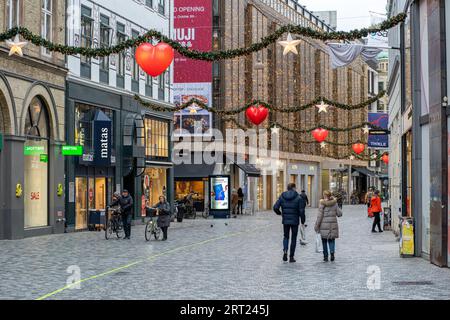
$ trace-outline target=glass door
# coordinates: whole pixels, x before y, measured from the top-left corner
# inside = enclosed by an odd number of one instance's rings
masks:
[[[87,209],[88,211],[87,202],[87,188],[88,190],[87,181],[87,177],[77,177],[75,182],[76,186],[76,192],[75,215],[75,230],[82,230],[87,229]]]
[[[96,178],[95,181],[95,208],[98,212],[98,210],[102,211],[106,210],[106,205],[107,207],[106,200],[107,191],[106,184],[106,180],[105,176],[100,178]]]

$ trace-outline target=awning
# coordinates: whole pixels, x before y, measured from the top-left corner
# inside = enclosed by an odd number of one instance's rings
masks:
[[[215,167],[215,164],[182,164],[178,165],[174,165],[174,177],[177,178],[207,178],[211,175],[213,175]]]
[[[371,176],[373,177],[377,175],[376,173],[366,168],[364,168],[354,167],[353,170],[367,176]]]
[[[250,177],[260,177],[261,175],[261,171],[252,164],[248,163],[250,162],[241,163],[237,163],[232,159],[230,157],[226,156],[227,160],[232,163],[234,164],[247,174]]]

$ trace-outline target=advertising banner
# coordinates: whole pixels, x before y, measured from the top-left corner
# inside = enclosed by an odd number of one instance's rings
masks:
[[[174,0],[174,40],[179,42],[184,46],[190,49],[202,51],[212,51],[212,0]],[[203,83],[207,82],[211,83],[212,79],[212,63],[207,61],[202,61],[189,59],[176,52],[175,54],[174,67],[175,71],[174,76],[174,83]]]
[[[202,51],[212,51],[212,0],[174,0],[174,40],[179,42],[182,45],[190,49]],[[212,107],[212,63],[207,61],[202,61],[189,59],[176,52],[174,62],[174,87],[172,100],[175,105],[179,105],[188,102],[194,98]],[[181,136],[186,135],[203,136],[211,129],[212,115],[208,112],[193,106],[193,107],[175,115],[174,122],[174,127],[175,135]]]
[[[389,121],[389,117],[387,113],[368,113],[368,122],[377,127],[379,127],[384,130],[388,130]],[[369,135],[368,142],[368,147],[375,149],[389,149],[389,135]]]
[[[186,109],[179,113],[175,114],[174,125],[174,131],[176,136],[190,134],[194,136],[201,136],[207,134],[211,128],[212,122],[212,115],[211,113],[200,108],[194,104],[191,108]],[[188,102],[192,99],[196,99],[204,103],[209,106],[212,98],[212,89],[210,83],[186,83],[182,84],[174,84],[173,93],[173,101],[176,106]]]
[[[108,118],[106,114],[99,110],[98,110],[94,119],[93,124],[93,133],[94,161],[95,165],[100,166],[111,166],[111,150],[112,142],[111,144],[112,134],[112,121]]]
[[[229,186],[230,180],[230,176],[212,176],[209,178],[210,182],[210,210],[219,211],[226,211],[230,210],[230,200],[229,202],[230,192]]]

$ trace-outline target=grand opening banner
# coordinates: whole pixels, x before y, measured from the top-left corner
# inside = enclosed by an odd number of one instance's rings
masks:
[[[212,51],[212,0],[174,0],[174,39],[182,45],[192,50],[207,51]],[[179,105],[189,101],[193,98],[197,99],[209,106],[212,106],[212,63],[207,61],[201,61],[189,59],[176,52],[174,63],[174,87],[172,100],[175,105]],[[193,106],[193,108],[180,113],[175,114],[175,130],[179,129],[183,130],[174,133],[177,135],[189,134],[197,136],[205,135],[211,129],[212,115]]]

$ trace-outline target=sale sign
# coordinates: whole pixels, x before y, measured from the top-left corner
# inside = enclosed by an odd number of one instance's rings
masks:
[[[183,46],[191,50],[208,51],[212,51],[212,0],[174,0],[174,40],[178,42]],[[203,61],[188,59],[176,51],[174,63],[174,83],[212,83],[212,63],[207,61]]]

